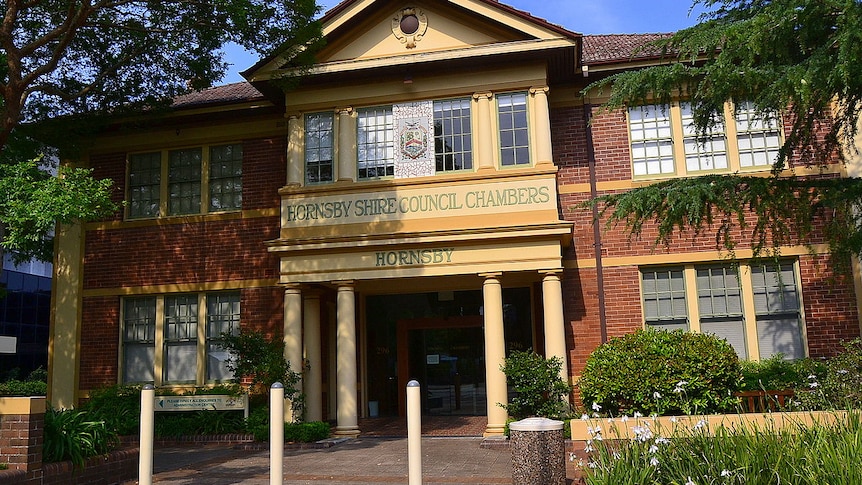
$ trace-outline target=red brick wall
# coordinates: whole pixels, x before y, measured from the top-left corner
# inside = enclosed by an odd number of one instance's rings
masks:
[[[805,257],[800,259],[801,282],[809,353],[811,357],[831,357],[841,350],[840,343],[860,336],[860,326],[857,316],[856,302],[852,281],[843,275],[836,275],[830,271],[825,257]]]
[[[82,320],[80,340],[80,366],[79,389],[91,390],[116,384],[118,380],[118,371],[117,367],[119,358],[120,298],[116,297],[100,297],[84,298],[82,306]]]
[[[20,470],[31,472],[41,468],[44,424],[44,413],[37,414],[0,414],[0,455],[2,462],[8,464],[10,470]]]

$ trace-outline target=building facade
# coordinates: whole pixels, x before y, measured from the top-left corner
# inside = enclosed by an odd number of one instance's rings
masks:
[[[661,179],[705,173],[768,172],[785,127],[732,115],[707,144],[692,142],[684,99],[667,107],[647,106],[612,112],[600,110],[601,93],[580,93],[591,81],[621,69],[634,69],[660,60],[647,53],[632,54],[650,35],[583,36],[493,0],[344,1],[321,18],[327,43],[314,67],[286,90],[284,79],[295,71],[283,53],[262,60],[243,74],[250,82],[219,87],[177,99],[169,116],[118,126],[96,138],[82,163],[114,181],[123,210],[108,220],[60,228],[56,255],[50,369],[53,406],[71,406],[102,385],[149,382],[169,387],[203,386],[229,379],[218,335],[243,328],[283,338],[286,358],[303,377],[307,420],[335,420],[337,435],[359,435],[359,417],[402,415],[408,379],[421,381],[424,413],[487,416],[486,435],[502,434],[505,423],[506,378],[498,368],[509,351],[530,349],[563,359],[565,379],[575,382],[590,352],[605,339],[649,326],[715,333],[729,340],[742,358],[759,359],[778,353],[791,357],[831,355],[840,341],[860,335],[855,283],[830,271],[823,246],[783,248],[779,266],[747,264],[745,247],[733,263],[716,249],[713,237],[681,236],[665,249],[629,239],[619,230],[606,230],[581,203],[603,193],[625,190]],[[843,175],[837,163],[828,175]]]

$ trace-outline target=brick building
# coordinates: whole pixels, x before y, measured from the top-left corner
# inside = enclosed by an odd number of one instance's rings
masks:
[[[685,99],[666,107],[644,106],[616,112],[600,111],[601,94],[581,95],[582,88],[601,76],[662,61],[651,53],[634,49],[655,35],[584,36],[493,0],[425,0],[411,4],[346,0],[322,17],[327,44],[299,85],[283,92],[277,79],[292,71],[284,52],[264,59],[243,74],[249,82],[218,87],[177,99],[169,115],[116,126],[98,137],[81,163],[114,180],[123,210],[108,220],[61,228],[58,235],[51,348],[51,402],[68,407],[101,385],[148,382],[167,387],[203,386],[230,378],[217,336],[241,327],[284,338],[286,358],[303,374],[307,419],[335,420],[338,435],[359,435],[358,417],[403,415],[405,384],[414,377],[422,383],[424,413],[487,416],[487,435],[503,432],[507,388],[499,366],[508,351],[529,348],[564,359],[566,377],[576,380],[589,353],[606,338],[649,326],[715,333],[727,339],[744,359],[761,359],[779,352],[789,357],[830,355],[841,340],[860,335],[855,283],[830,272],[823,246],[782,248],[783,260],[777,267],[749,265],[742,247],[735,265],[716,249],[713,237],[681,235],[667,248],[630,240],[620,230],[604,230],[579,203],[594,196],[672,177],[704,173],[768,172],[785,129],[756,119],[729,119],[706,145],[691,143]],[[830,176],[843,176],[842,165],[826,169]]]

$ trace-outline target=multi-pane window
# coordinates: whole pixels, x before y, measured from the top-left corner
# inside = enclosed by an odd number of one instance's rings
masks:
[[[198,295],[165,296],[164,312],[165,322],[164,381],[180,383],[194,383],[196,379],[197,361]]]
[[[305,115],[305,173],[306,183],[310,184],[333,181],[333,154],[334,150],[333,131],[333,113],[328,112]]]
[[[434,116],[434,139],[436,171],[441,172],[473,169],[472,152],[471,100],[467,98],[458,99],[433,101]]]
[[[219,211],[240,210],[242,205],[242,144],[230,144],[207,147],[199,147],[130,155],[128,167],[128,218],[135,219],[174,215],[188,215]]]
[[[706,133],[699,137],[695,130],[690,103],[680,103],[681,118],[684,135],[683,141],[684,145],[686,169],[690,172],[721,170],[728,168],[728,159],[724,129],[721,119],[716,119],[716,124]]]
[[[742,293],[738,271],[736,266],[710,266],[696,268],[698,306],[701,332],[713,334],[726,340],[733,346],[740,358],[744,359],[748,358],[745,342],[745,335]]]
[[[757,337],[761,358],[780,353],[786,357],[794,359],[804,357],[805,353],[802,340],[800,302],[793,265],[784,261],[779,265],[752,266],[752,280],[757,326]]]
[[[498,124],[500,149],[500,164],[504,167],[509,166],[526,165],[530,164],[529,134],[527,104],[527,93],[508,93],[497,95]]]
[[[650,105],[630,107],[628,112],[632,173],[635,178],[653,178],[677,175],[700,174],[708,172],[726,172],[746,170],[762,170],[770,168],[776,162],[781,143],[781,136],[773,116],[760,117],[749,101],[736,105],[736,119],[731,121],[729,115],[735,110],[729,102],[721,114],[716,112],[714,122],[705,133],[698,134],[694,126],[691,103],[681,102],[669,105]]]
[[[202,152],[200,148],[195,149],[175,150],[169,152],[168,188],[169,186],[168,215],[174,215],[197,214],[201,212],[201,192]]]
[[[238,210],[242,208],[242,159],[243,155],[242,144],[215,146],[210,148],[209,183],[210,211],[231,210]]]
[[[161,152],[137,154],[131,156],[129,160],[129,200],[128,209],[130,218],[139,218],[154,217],[159,216],[161,184]]]
[[[631,150],[634,176],[642,176],[668,174],[674,173],[673,145],[671,127],[670,113],[668,105],[648,105],[629,108],[629,121]]]
[[[677,266],[657,269],[645,268],[641,270],[642,300],[645,324],[650,327],[664,330],[687,329],[691,331],[714,334],[726,340],[742,359],[765,359],[778,354],[790,359],[805,357],[801,304],[794,262],[784,260],[778,265],[721,264]]]
[[[234,377],[227,366],[227,362],[231,356],[222,346],[222,334],[238,335],[239,331],[240,317],[240,301],[239,294],[231,293],[207,294],[207,322],[206,333],[207,357],[207,382],[216,381],[223,381]]]
[[[127,383],[154,382],[155,356],[156,315],[156,298],[130,298],[124,300],[123,317],[123,381]]]
[[[736,120],[737,142],[741,168],[771,167],[777,159],[781,144],[779,132],[774,117],[764,118],[757,115],[753,103],[747,101],[737,104]]]
[[[230,355],[221,345],[223,332],[238,334],[240,322],[240,296],[238,292],[220,292],[205,294],[187,294],[128,298],[123,300],[122,331],[122,341],[123,383],[153,382],[157,385],[168,384],[201,384],[227,380],[233,377],[226,365]],[[206,322],[205,328],[201,328],[202,322]]]
[[[357,118],[358,179],[371,179],[385,177],[394,175],[395,151],[393,114],[391,106],[358,109]]]
[[[681,268],[646,270],[642,271],[642,284],[643,306],[645,321],[651,327],[665,330],[688,329],[685,285],[683,272]]]

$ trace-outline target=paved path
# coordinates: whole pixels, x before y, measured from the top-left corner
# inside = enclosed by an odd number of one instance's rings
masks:
[[[328,449],[285,450],[283,484],[290,485],[335,483],[344,485],[407,484],[407,438],[378,438],[362,437],[342,442]],[[247,451],[224,447],[193,447],[156,449],[154,460],[154,484],[197,485],[269,484],[269,451]],[[422,437],[423,485],[482,484],[511,484],[511,455],[508,447],[486,449],[480,448],[481,438],[444,438]]]

